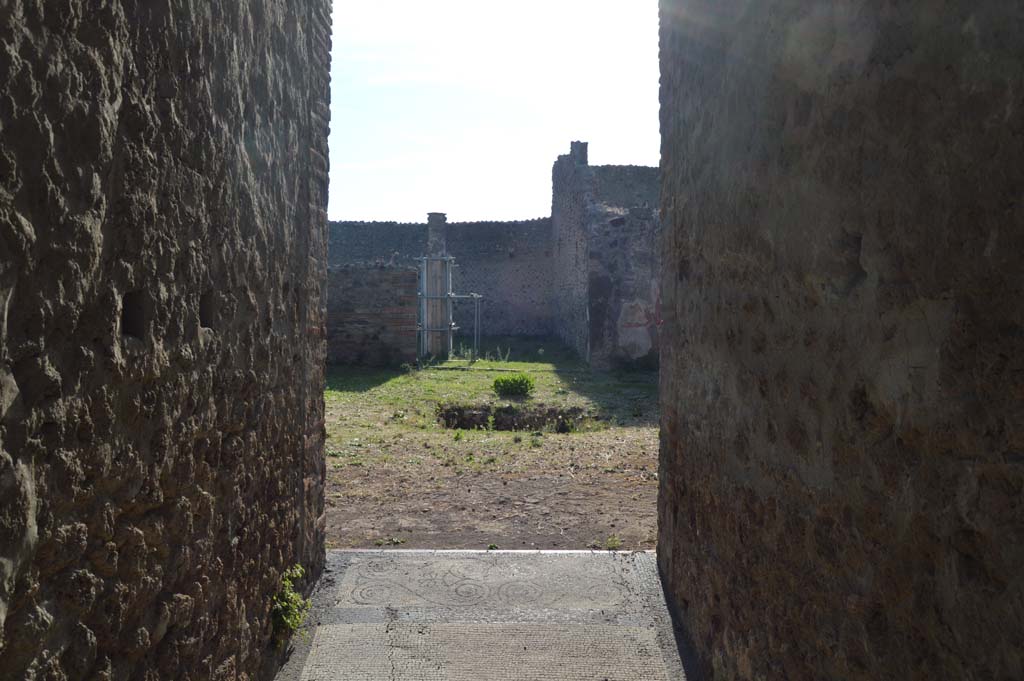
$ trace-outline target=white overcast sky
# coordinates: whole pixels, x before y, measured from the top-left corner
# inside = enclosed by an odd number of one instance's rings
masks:
[[[657,0],[522,0],[512,3],[483,0],[334,0],[332,67],[329,217],[337,219],[424,221],[427,211],[447,212],[450,221],[535,218],[550,215],[550,170],[557,155],[567,153],[572,139],[590,142],[590,164],[659,164]]]

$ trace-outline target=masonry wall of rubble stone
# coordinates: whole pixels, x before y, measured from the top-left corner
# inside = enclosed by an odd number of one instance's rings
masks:
[[[661,0],[664,261],[659,563],[705,673],[716,679],[1008,679],[1024,677],[1024,425],[1020,407],[1024,392],[1024,221],[1023,8],[997,0],[916,3],[774,0],[758,3]]]
[[[542,336],[550,334],[552,329],[551,297],[551,219],[540,219],[513,223],[499,222],[452,223],[447,226],[447,250],[457,260],[453,274],[453,287],[456,293],[476,292],[485,296],[481,304],[481,330],[485,335],[511,335]],[[471,345],[473,324],[473,304],[469,301],[456,303],[454,319],[467,343]]]
[[[600,367],[658,366],[658,334],[660,323],[660,263],[659,176],[657,168],[630,166],[598,166],[593,168],[593,206],[589,212],[588,239],[588,284],[590,364]]]
[[[586,143],[572,142],[571,153],[558,157],[552,172],[552,217],[527,221],[450,223],[436,228],[435,236],[446,244],[446,252],[457,259],[452,282],[455,293],[478,293],[484,295],[481,326],[483,335],[557,336],[597,368],[657,366],[660,307],[658,288],[660,269],[659,169],[631,166],[589,166]],[[428,223],[408,224],[389,222],[332,222],[330,226],[330,259],[332,264],[369,262],[412,266],[428,249]],[[461,331],[457,344],[472,342],[473,306],[469,301],[456,304],[454,318]]]
[[[121,2],[57,4],[12,0],[0,12],[0,331],[0,679],[253,679],[271,647],[270,606],[284,568],[301,562],[315,577],[323,565],[323,318],[330,5],[326,0],[178,3]]]
[[[551,334],[550,218],[522,221],[448,223],[443,229],[448,253],[457,259],[453,274],[453,288],[458,294],[478,293],[483,295],[481,328],[484,335],[518,335],[539,336]],[[427,223],[331,222],[330,227],[330,260],[333,265],[374,262],[417,267],[417,259],[427,253]],[[454,319],[460,330],[456,343],[471,345],[473,330],[473,304],[467,300],[456,303]]]
[[[371,265],[330,266],[327,277],[327,357],[329,363],[374,366],[396,366],[406,363],[415,364],[417,358],[418,270],[408,266]]]
[[[586,147],[574,143],[571,154],[559,156],[552,169],[552,226],[553,268],[552,305],[555,319],[554,334],[585,359],[590,357],[589,282],[588,270],[590,257],[587,225],[590,219],[588,212],[593,206],[593,170],[587,164]]]
[[[413,266],[417,265],[416,259],[425,255],[427,251],[427,223],[367,222],[359,222],[330,221],[329,226],[329,264],[333,266],[360,263],[382,263]]]
[[[658,330],[660,323],[659,277],[660,267],[659,169],[634,166],[588,166],[586,144],[575,142],[570,154],[560,156],[553,167],[553,301],[556,335],[597,368],[658,365]]]

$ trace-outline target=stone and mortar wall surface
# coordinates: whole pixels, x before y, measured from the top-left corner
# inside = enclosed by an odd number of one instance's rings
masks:
[[[657,168],[630,166],[598,166],[593,168],[593,208],[588,212],[591,221],[587,228],[589,245],[588,267],[590,362],[593,366],[658,366],[658,331],[660,324],[660,235],[659,204],[660,180]]]
[[[660,255],[659,176],[657,168],[634,166],[587,166],[585,147],[576,142],[572,153],[559,157],[553,168],[553,194],[552,209],[554,260],[552,297],[555,314],[555,334],[597,368],[658,364],[658,351]]]
[[[552,306],[554,314],[554,334],[574,350],[583,358],[590,359],[589,282],[589,242],[586,225],[597,220],[589,215],[594,210],[593,191],[593,169],[588,166],[585,155],[569,154],[559,156],[552,169],[552,232],[553,260]]]
[[[457,294],[479,293],[483,296],[481,322],[482,333],[488,335],[548,335],[552,330],[550,301],[551,289],[551,247],[550,218],[522,221],[448,223],[438,229],[446,244],[447,253],[456,258],[452,287]],[[379,263],[402,266],[418,266],[417,259],[426,255],[428,248],[428,227],[426,223],[362,222],[331,222],[330,227],[330,261],[332,265],[363,263]],[[473,305],[471,301],[457,301],[454,318],[460,329],[458,339],[467,345],[471,344],[473,331]]]
[[[551,295],[551,219],[540,219],[530,221],[506,222],[451,223],[447,227],[447,251],[456,259],[453,274],[453,287],[456,293],[479,293],[485,296],[481,305],[481,333],[488,335],[510,335],[543,336],[552,332]],[[473,302],[460,300],[455,306],[454,318],[466,343],[471,344],[473,328]]]
[[[329,264],[333,266],[361,263],[374,263],[379,262],[397,265],[417,266],[416,259],[427,254],[427,223],[367,222],[347,222],[331,221],[329,225]]]
[[[0,457],[0,679],[247,679],[259,673],[271,635],[270,606],[282,569],[299,562],[317,576],[323,563],[323,267],[326,256],[326,153],[330,8],[327,0],[177,3],[144,2],[60,3],[8,0],[0,9]]]
[[[443,215],[436,225],[387,222],[331,222],[329,256],[332,265],[373,262],[389,265],[412,265],[429,250],[428,230],[456,261],[452,284],[456,294],[483,294],[481,328],[484,335],[556,335],[596,368],[657,365],[660,316],[659,282],[660,270],[659,169],[639,166],[588,166],[586,144],[574,141],[570,154],[559,156],[552,170],[552,217],[526,221],[443,223]],[[460,329],[459,342],[470,344],[473,331],[473,304],[469,301],[456,302],[454,318]]]
[[[330,363],[375,366],[396,366],[405,363],[415,363],[417,359],[418,270],[410,267],[370,265],[330,266],[327,276],[327,358]]]
[[[714,679],[1024,679],[1024,295],[1024,109],[1024,6],[999,0],[959,0],[945,4],[776,0],[757,3],[661,0],[663,224],[662,431],[659,562],[705,672]]]

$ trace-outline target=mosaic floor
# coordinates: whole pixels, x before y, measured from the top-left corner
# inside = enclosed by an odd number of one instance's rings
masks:
[[[315,593],[309,631],[295,637],[295,649],[276,681],[506,681],[673,681],[685,679],[652,553],[559,552],[393,551],[329,551],[326,571]]]

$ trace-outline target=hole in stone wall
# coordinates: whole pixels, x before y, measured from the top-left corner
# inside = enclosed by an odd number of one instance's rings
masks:
[[[146,328],[146,320],[144,295],[142,291],[134,291],[124,295],[122,300],[121,321],[121,335],[140,339],[144,339]]]
[[[216,303],[213,291],[207,291],[201,297],[199,303],[199,313],[200,327],[213,329],[216,315]]]

